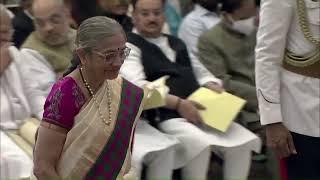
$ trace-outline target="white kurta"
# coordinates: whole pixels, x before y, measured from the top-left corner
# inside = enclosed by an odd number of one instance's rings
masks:
[[[6,180],[8,179],[13,180],[17,180],[23,178],[27,178],[29,177],[32,170],[33,164],[32,159],[19,147],[7,136],[4,132],[0,131],[1,146],[0,155],[0,171],[1,169],[0,178],[2,180]]]
[[[21,53],[23,57],[23,61],[21,63],[21,70],[24,75],[23,78],[25,85],[28,100],[30,104],[32,112],[38,119],[42,119],[43,112],[43,108],[46,98],[50,91],[52,86],[56,80],[56,75],[52,67],[48,61],[40,54],[37,51],[29,49],[21,49]]]
[[[1,134],[0,141],[1,145],[0,156],[0,168],[1,172],[0,175],[0,179],[16,179],[25,178],[29,176],[32,168],[32,162],[31,158],[10,139],[2,130],[14,129],[18,129],[25,119],[29,118],[31,114],[29,105],[27,99],[25,95],[25,89],[23,85],[22,76],[23,75],[20,71],[19,64],[22,59],[20,52],[13,46],[9,48],[10,57],[12,61],[6,69],[1,75],[0,80],[0,101],[1,99],[0,106],[1,112],[0,116]]]
[[[260,13],[260,25],[257,36],[256,57],[256,80],[261,118],[261,122],[263,125],[272,123],[283,122],[290,131],[305,135],[316,137],[320,137],[320,79],[308,77],[287,71],[281,67],[284,56],[285,48],[297,55],[303,55],[315,50],[316,46],[305,39],[299,25],[298,20],[296,0],[263,0]],[[316,2],[311,0],[305,0],[307,10],[308,20],[310,23],[310,30],[315,38],[320,38],[320,1]]]
[[[226,161],[225,172],[225,177],[240,177],[245,178],[248,174],[250,162],[251,161],[250,156],[252,150],[258,152],[260,151],[261,141],[256,135],[234,122],[226,133],[219,133],[212,129],[200,129],[182,118],[177,118],[175,119],[171,119],[159,124],[162,131],[177,138],[182,144],[175,154],[175,168],[180,168],[186,165],[200,154],[207,149],[213,147],[213,151],[217,152]],[[125,78],[139,86],[141,86],[147,83],[146,78],[141,60],[141,53],[140,49],[131,43],[127,43],[127,46],[131,48],[131,52],[129,56],[125,61],[120,71],[120,72]],[[148,41],[157,45],[172,62],[175,62],[175,52],[169,47],[168,39],[164,36],[153,39],[145,39]],[[193,61],[192,63],[196,77],[200,83],[199,79],[207,79],[201,83],[203,84],[210,81],[220,83],[220,80],[210,74],[204,73],[200,70],[201,66],[195,66]],[[240,162],[242,163],[235,163],[235,161]]]
[[[132,155],[132,166],[140,180],[142,169],[144,164],[148,166],[147,175],[147,179],[152,179],[156,177],[169,178],[172,174],[172,170],[175,168],[173,156],[180,143],[175,137],[165,134],[156,129],[150,125],[144,120],[138,120],[136,128],[134,138],[133,150]]]
[[[1,74],[0,81],[0,104],[1,109],[0,120],[0,124],[2,129],[16,129],[22,124],[23,120],[30,117],[31,113],[30,107],[26,97],[26,93],[22,78],[23,74],[20,70],[19,65],[22,59],[21,53],[12,45],[9,49],[9,53],[11,58],[11,62],[4,72]]]

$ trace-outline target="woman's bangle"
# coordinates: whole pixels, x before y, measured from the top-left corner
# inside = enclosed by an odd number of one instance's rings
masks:
[[[181,103],[182,99],[179,97],[178,96],[177,102],[175,108],[175,110],[179,110],[178,109]]]

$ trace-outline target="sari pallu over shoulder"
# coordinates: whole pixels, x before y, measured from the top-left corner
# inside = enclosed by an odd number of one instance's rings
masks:
[[[104,115],[108,115],[107,94],[107,83],[111,88],[112,104],[111,102],[112,112],[111,118],[112,122],[110,126],[105,125],[99,116],[97,105],[92,99],[81,110],[75,118],[75,123],[72,129],[68,132],[67,137],[59,163],[57,170],[62,179],[106,179],[110,180],[121,179],[127,173],[130,168],[131,148],[131,143],[134,130],[136,123],[141,113],[145,95],[144,90],[121,78],[113,80],[108,80],[108,83],[105,82],[96,95],[101,110]]]

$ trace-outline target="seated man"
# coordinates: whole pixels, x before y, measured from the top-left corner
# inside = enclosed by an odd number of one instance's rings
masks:
[[[23,73],[32,74],[32,76],[24,76],[24,80],[26,83],[26,89],[31,93],[28,93],[28,99],[33,107],[32,108],[32,113],[35,114],[38,119],[42,119],[43,106],[47,95],[56,79],[60,78],[62,74],[69,66],[74,46],[75,36],[75,30],[72,30],[69,26],[69,13],[62,0],[34,0],[32,6],[32,10],[34,18],[35,30],[27,39],[22,46],[21,52],[25,58],[23,62]]]
[[[43,61],[48,62],[56,73],[61,74],[69,67],[72,54],[74,48],[75,38],[76,31],[70,28],[69,23],[69,11],[65,6],[63,0],[34,0],[32,6],[32,10],[34,18],[35,30],[27,39],[22,46],[23,50],[26,54],[30,53],[31,56]]]
[[[224,167],[224,177],[227,179],[246,179],[248,175],[251,159],[251,150],[259,151],[260,147],[260,139],[252,133],[234,122],[226,133],[220,133],[213,129],[209,128],[204,128],[201,126],[202,120],[198,112],[201,105],[185,99],[201,85],[216,91],[222,91],[220,80],[209,74],[198,66],[199,62],[189,58],[185,44],[181,40],[171,36],[162,34],[161,31],[164,21],[164,0],[135,0],[133,3],[134,10],[133,15],[134,29],[133,33],[128,33],[128,42],[127,46],[131,49],[131,53],[124,63],[121,69],[121,73],[124,77],[140,86],[157,79],[165,75],[171,76],[167,81],[170,91],[166,99],[167,105],[152,112],[152,119],[149,115],[147,120],[156,122],[160,130],[178,139],[182,143],[176,151],[174,168],[182,168],[182,175],[183,179],[206,179],[211,152],[212,150],[216,152],[225,160]]]
[[[255,0],[225,0],[222,4],[222,21],[211,29],[200,36],[198,46],[199,50],[198,55],[199,59],[209,71],[217,77],[223,80],[224,87],[228,92],[238,96],[246,100],[247,102],[238,119],[244,125],[254,132],[261,130],[258,113],[258,104],[256,94],[254,71],[254,51],[256,39],[256,28],[257,24],[256,19],[257,8],[256,10]]]
[[[0,3],[0,118],[1,148],[0,153],[1,163],[0,167],[1,167],[0,179],[12,179],[25,178],[29,176],[32,166],[32,161],[23,150],[20,149],[4,132],[8,130],[18,129],[25,119],[29,118],[31,115],[30,107],[26,97],[22,80],[22,75],[19,68],[19,64],[22,59],[20,52],[12,45],[11,38],[13,31],[10,18],[5,7]]]

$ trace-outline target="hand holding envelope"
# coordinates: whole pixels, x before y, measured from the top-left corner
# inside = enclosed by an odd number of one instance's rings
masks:
[[[220,131],[225,132],[241,110],[243,106],[244,106],[246,102],[245,100],[233,95],[226,92],[218,93],[203,87],[201,87],[188,97],[188,99],[199,103],[207,109],[199,111],[204,122],[208,125]]]

